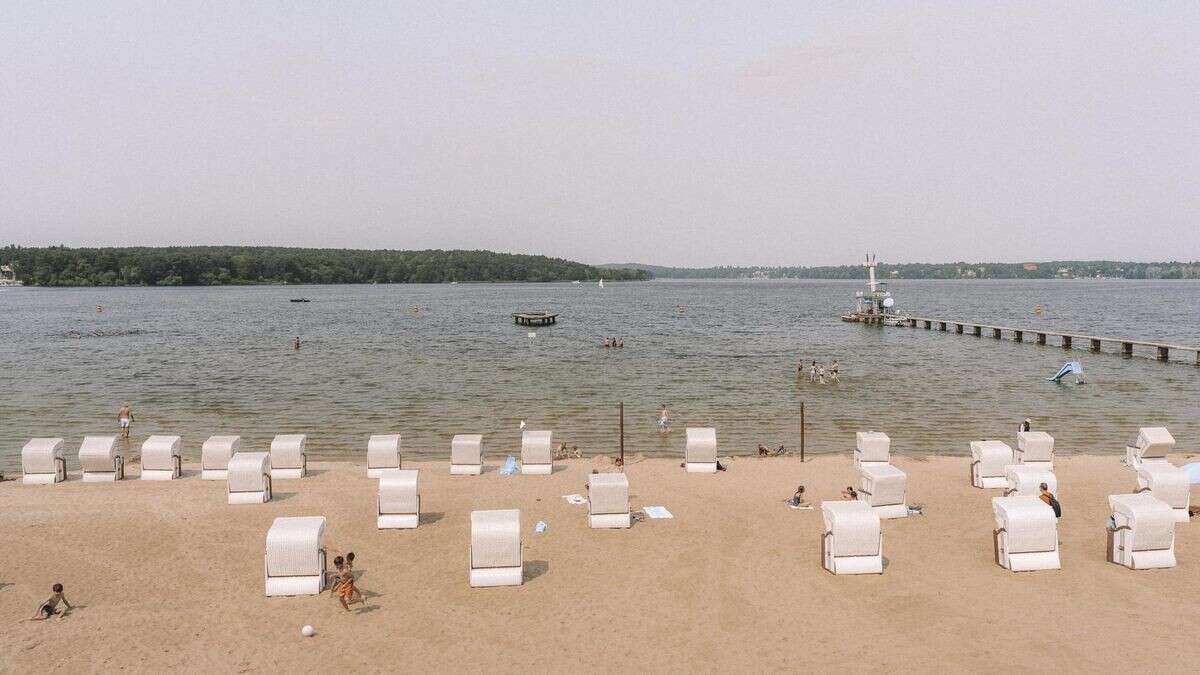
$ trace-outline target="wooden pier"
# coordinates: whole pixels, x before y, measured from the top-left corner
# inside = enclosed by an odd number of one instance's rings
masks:
[[[1200,367],[1200,346],[1189,346],[1134,339],[1106,337],[1024,328],[1018,328],[936,318],[918,317],[907,317],[908,326],[915,328],[920,324],[927,330],[933,330],[935,324],[939,332],[947,332],[949,326],[954,326],[955,334],[969,334],[975,337],[981,337],[986,330],[993,339],[1002,339],[1005,334],[1011,335],[1013,341],[1025,342],[1030,335],[1038,345],[1046,345],[1048,336],[1056,338],[1063,349],[1072,349],[1076,339],[1082,345],[1086,344],[1091,352],[1101,352],[1103,343],[1118,344],[1121,356],[1129,357],[1134,356],[1134,347],[1146,347],[1154,350],[1155,358],[1160,361],[1170,361],[1170,351],[1194,352],[1195,356],[1195,364]]]
[[[512,314],[513,319],[517,325],[528,326],[540,326],[555,325],[558,314],[541,311],[537,312],[520,312]]]

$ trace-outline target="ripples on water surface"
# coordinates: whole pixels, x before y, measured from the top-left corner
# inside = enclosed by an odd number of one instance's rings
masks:
[[[749,453],[759,444],[797,446],[799,402],[808,404],[808,447],[813,452],[849,450],[857,429],[885,430],[899,452],[966,453],[968,440],[996,436],[1015,443],[1014,427],[1025,415],[1056,436],[1060,451],[1119,451],[1140,425],[1167,425],[1184,451],[1200,448],[1200,372],[1183,353],[1171,364],[1119,356],[906,328],[877,328],[839,322],[860,283],[809,281],[660,281],[622,284],[448,285],[0,290],[0,468],[16,469],[22,444],[33,436],[63,436],[72,459],[83,434],[115,433],[115,411],[123,399],[134,403],[134,446],[151,433],[181,434],[189,457],[198,457],[200,443],[212,433],[242,434],[244,447],[265,449],[275,433],[307,433],[312,455],[362,455],[370,433],[401,432],[406,454],[446,457],[453,433],[484,432],[490,453],[517,451],[520,419],[592,454],[617,448],[617,401],[626,402],[626,451],[656,454],[681,451],[683,426],[716,426],[722,453]],[[920,315],[1196,344],[1200,330],[1200,284],[1193,282],[1076,281],[896,282],[892,286],[903,308]],[[798,361],[841,359],[842,383],[823,387],[795,378]],[[558,326],[530,329],[512,324],[511,311],[546,308],[561,313]],[[1057,386],[1044,381],[1068,358],[1082,360],[1088,384]],[[658,404],[668,403],[676,429],[664,439],[655,429]],[[604,336],[622,336],[626,348],[607,351],[600,346]],[[298,353],[289,344],[296,334],[305,341]]]

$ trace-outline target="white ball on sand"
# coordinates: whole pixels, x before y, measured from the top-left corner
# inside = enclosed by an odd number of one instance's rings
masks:
[[[305,637],[312,637],[315,633],[315,629],[310,625],[304,625],[301,630],[301,634]]]

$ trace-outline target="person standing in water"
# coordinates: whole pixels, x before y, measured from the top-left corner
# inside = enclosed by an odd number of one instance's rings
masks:
[[[300,350],[301,346],[301,342],[300,337],[296,336],[293,341],[293,347],[295,351]]]
[[[832,363],[829,370],[830,382],[840,383],[839,372],[839,362],[835,359]]]
[[[669,430],[669,416],[666,404],[662,404],[660,410],[660,414],[658,423],[660,432],[665,433]]]
[[[809,373],[809,379],[810,383],[815,383],[817,380],[817,364],[814,359],[811,363]]]
[[[130,404],[127,402],[123,402],[117,414],[118,423],[122,434],[122,438],[129,439],[130,428],[131,424],[134,420],[134,418]]]

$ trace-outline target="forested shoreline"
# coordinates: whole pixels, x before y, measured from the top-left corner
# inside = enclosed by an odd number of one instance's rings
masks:
[[[114,248],[21,247],[11,245],[0,249],[0,264],[12,265],[17,278],[30,286],[190,286],[272,284],[320,284],[589,281],[603,278],[609,281],[646,280],[652,275],[642,270],[602,269],[581,263],[551,257],[464,250],[425,250],[419,251],[286,248],[280,247],[145,247]]]

